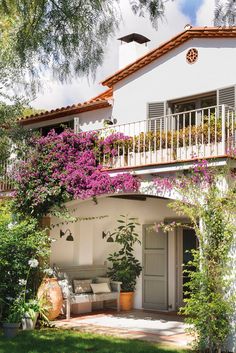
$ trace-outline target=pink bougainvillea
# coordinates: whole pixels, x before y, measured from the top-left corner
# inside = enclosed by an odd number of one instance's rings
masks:
[[[215,171],[209,167],[207,160],[200,160],[195,162],[193,168],[190,169],[188,173],[180,174],[174,177],[173,176],[167,177],[158,177],[154,179],[154,184],[158,193],[170,192],[175,189],[179,191],[187,189],[191,186],[199,187],[207,189],[215,180]]]
[[[98,132],[88,132],[79,134],[75,134],[71,131],[65,131],[59,135],[52,131],[46,136],[32,141],[32,152],[27,161],[21,163],[16,174],[16,182],[15,205],[18,211],[22,209],[25,213],[40,217],[45,214],[54,206],[62,206],[66,201],[76,198],[84,199],[97,196],[97,195],[113,193],[120,191],[127,192],[138,190],[139,184],[138,180],[128,173],[112,177],[105,171],[98,161],[102,153],[109,153],[114,156],[113,150],[118,141],[125,141],[129,138],[121,134],[114,134],[104,139],[100,139]]]

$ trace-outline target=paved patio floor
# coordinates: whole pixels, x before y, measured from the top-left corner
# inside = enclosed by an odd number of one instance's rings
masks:
[[[136,310],[129,312],[123,312],[117,313],[116,311],[94,312],[89,314],[73,317],[69,320],[62,318],[54,322],[55,326],[59,328],[68,328],[85,332],[100,334],[111,335],[124,338],[139,339],[156,342],[172,344],[173,345],[185,347],[189,345],[193,338],[185,332],[186,327],[187,327],[182,318],[176,315],[168,313],[159,313],[150,311]]]

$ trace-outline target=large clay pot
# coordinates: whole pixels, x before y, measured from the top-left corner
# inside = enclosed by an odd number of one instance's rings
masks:
[[[43,305],[45,301],[45,306],[47,307],[47,311],[46,315],[49,320],[53,320],[58,317],[61,311],[63,303],[63,298],[61,289],[56,278],[44,278],[38,290],[38,295],[37,293],[38,298],[43,298]]]
[[[121,292],[120,295],[120,309],[126,311],[132,310],[133,308],[133,302],[134,292]]]

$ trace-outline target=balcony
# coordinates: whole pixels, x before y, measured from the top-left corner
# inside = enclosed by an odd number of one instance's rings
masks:
[[[235,109],[224,105],[221,105],[178,113],[156,118],[114,126],[102,129],[99,132],[101,139],[116,133],[120,133],[121,138],[114,142],[112,147],[113,153],[102,153],[99,162],[105,167],[113,170],[119,168],[131,168],[153,165],[190,161],[194,158],[226,157],[236,146],[236,120]],[[11,177],[12,163],[5,163],[0,170],[0,195],[13,189],[13,183]]]
[[[116,145],[116,151],[113,157],[109,155],[104,154],[102,164],[110,168],[138,167],[150,165],[155,165],[174,162],[182,162],[190,160],[194,158],[203,158],[216,157],[228,155],[230,151],[236,147],[236,120],[235,109],[224,105],[221,105],[188,111],[151,119],[119,125],[110,128],[102,129],[101,135],[106,136],[112,133],[121,133],[130,138],[123,141],[119,141]]]

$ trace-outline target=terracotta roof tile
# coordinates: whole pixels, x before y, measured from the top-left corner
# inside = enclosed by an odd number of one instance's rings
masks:
[[[83,103],[74,104],[70,106],[54,109],[47,111],[30,115],[28,116],[18,118],[21,125],[26,125],[38,122],[45,121],[74,114],[103,108],[108,107],[111,105],[109,101],[113,95],[112,89],[109,89],[104,92],[93,98]]]
[[[236,38],[236,25],[231,27],[193,27],[186,30],[180,33],[168,41],[162,44],[157,48],[154,49],[134,62],[128,65],[114,74],[105,79],[102,83],[104,86],[113,87],[113,85],[147,65],[153,61],[157,59],[171,50],[177,47],[188,40],[194,38]]]

